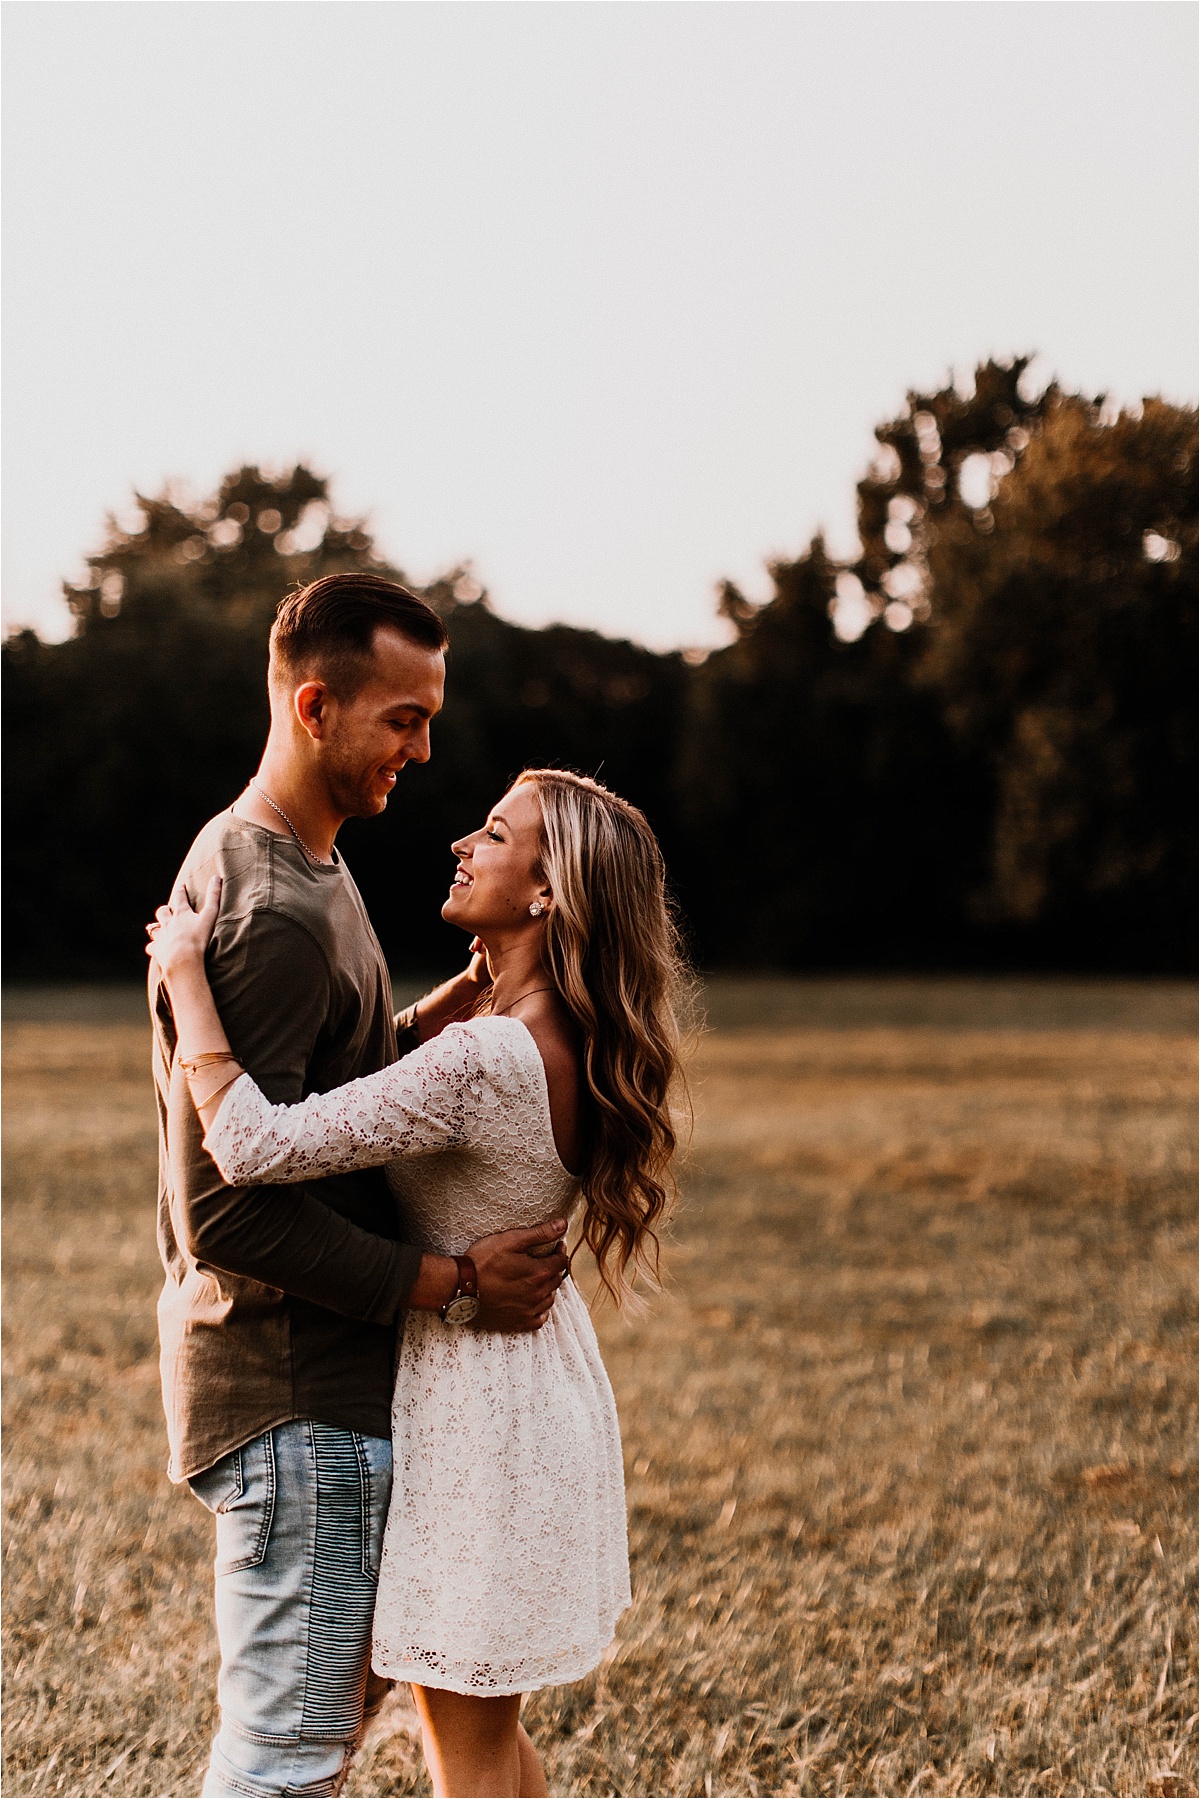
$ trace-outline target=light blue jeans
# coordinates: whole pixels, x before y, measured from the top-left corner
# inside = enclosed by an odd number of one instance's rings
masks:
[[[189,1480],[191,1489],[216,1518],[216,1616],[221,1662],[218,1684],[220,1723],[203,1792],[207,1796],[334,1795],[340,1791],[366,1717],[381,1703],[388,1686],[370,1673],[371,1626],[392,1474],[391,1442],[313,1421],[299,1420],[275,1427]]]

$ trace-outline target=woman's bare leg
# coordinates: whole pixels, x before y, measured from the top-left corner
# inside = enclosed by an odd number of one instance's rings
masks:
[[[522,1783],[527,1759],[521,1750],[519,1721],[520,1695],[493,1697],[457,1694],[441,1689],[412,1685],[413,1699],[421,1722],[424,1752],[437,1799],[519,1799],[527,1791]],[[535,1751],[528,1744],[529,1772],[540,1780],[541,1772]],[[543,1781],[529,1789],[531,1794],[547,1792]]]
[[[520,1764],[520,1799],[547,1799],[548,1788],[540,1759],[534,1746],[523,1726],[518,1725],[517,1735]]]

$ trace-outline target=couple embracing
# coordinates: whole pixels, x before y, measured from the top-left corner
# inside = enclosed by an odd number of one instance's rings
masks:
[[[398,586],[367,574],[329,576],[282,602],[270,640],[270,737],[256,779],[199,834],[149,935],[160,1127],[159,1238],[167,1275],[158,1310],[171,1469],[215,1516],[220,1722],[203,1791],[215,1795],[336,1794],[365,1724],[393,1681],[410,1682],[436,1794],[546,1794],[539,1757],[518,1721],[523,1693],[578,1679],[598,1664],[629,1597],[621,1450],[615,1409],[587,1307],[571,1279],[566,1234],[586,1243],[618,1300],[638,1266],[652,1268],[670,1194],[680,968],[658,847],[642,813],[592,780],[556,770],[526,770],[479,829],[452,845],[458,868],[442,913],[473,939],[468,969],[394,1018],[388,967],[334,837],[345,819],[381,813],[403,764],[429,758],[429,723],[442,704],[447,636],[438,614]]]

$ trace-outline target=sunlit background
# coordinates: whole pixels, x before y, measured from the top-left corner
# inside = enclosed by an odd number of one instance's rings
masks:
[[[821,524],[836,554],[854,551],[854,482],[870,459],[873,424],[983,356],[1040,350],[1039,372],[1077,391],[1190,400],[1196,392],[1195,8],[1184,4],[404,5],[339,4],[13,5],[7,8],[6,620],[61,637],[70,627],[59,586],[102,541],[104,513],[176,479],[203,495],[242,460],[283,468],[301,457],[332,478],[339,508],[369,516],[379,550],[422,581],[469,558],[503,616],[528,624],[567,620],[662,647],[725,642],[713,583],[730,575],[752,600],[768,597],[764,558],[796,555]]]

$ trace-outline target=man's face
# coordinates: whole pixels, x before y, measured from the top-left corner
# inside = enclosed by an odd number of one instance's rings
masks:
[[[322,705],[322,729],[319,741],[319,764],[335,808],[345,817],[372,817],[384,810],[400,769],[409,761],[426,762],[430,754],[429,723],[443,705],[445,668],[443,653],[419,646],[389,627],[380,627],[375,633],[370,673],[356,693],[341,701],[327,692]]]

